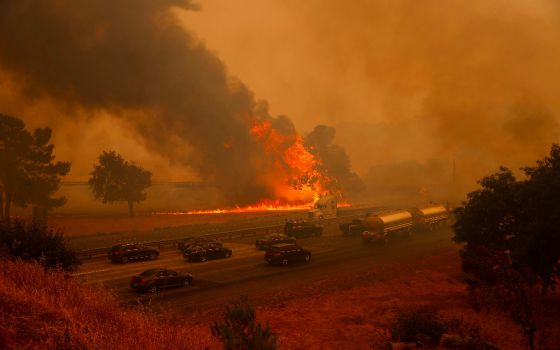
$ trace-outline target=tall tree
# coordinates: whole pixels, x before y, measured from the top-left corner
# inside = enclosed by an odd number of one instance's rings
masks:
[[[53,196],[59,189],[61,177],[66,175],[70,170],[71,162],[55,162],[53,153],[54,147],[50,142],[52,131],[48,128],[38,128],[32,133],[25,129],[25,124],[20,118],[0,114],[0,210],[0,219],[10,220],[11,206],[25,207],[30,204],[48,208],[59,207],[67,201],[64,197],[53,198]]]
[[[89,185],[93,192],[96,199],[101,199],[103,203],[113,203],[123,201],[127,202],[130,215],[134,217],[134,211],[133,204],[145,200],[147,196],[145,189],[151,186],[151,173],[138,166],[123,159],[122,156],[114,151],[104,151],[99,157],[99,164],[95,165],[93,170],[90,174]]]

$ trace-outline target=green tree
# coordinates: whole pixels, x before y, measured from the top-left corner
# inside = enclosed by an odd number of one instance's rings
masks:
[[[113,151],[104,151],[99,157],[99,164],[95,165],[93,170],[90,174],[89,185],[93,192],[96,199],[101,199],[103,203],[113,203],[123,201],[127,202],[130,216],[134,216],[134,211],[133,204],[146,200],[147,195],[145,189],[151,186],[151,173],[136,165],[125,160],[117,153]]]
[[[243,296],[236,300],[232,301],[227,305],[223,314],[224,319],[223,323],[217,322],[211,327],[212,334],[220,339],[223,344],[225,350],[273,350],[277,348],[276,341],[276,337],[268,325],[264,327],[256,323],[256,314],[253,308],[250,304],[247,296]]]
[[[23,208],[30,204],[48,208],[61,207],[67,200],[63,197],[52,197],[58,190],[60,185],[61,177],[66,175],[70,170],[71,162],[54,162],[53,151],[54,147],[50,142],[52,133],[50,128],[38,128],[31,133],[25,129],[25,123],[18,118],[0,114],[0,220],[4,219],[9,222],[12,204]]]

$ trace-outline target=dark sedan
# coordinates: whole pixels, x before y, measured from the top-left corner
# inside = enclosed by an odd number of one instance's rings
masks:
[[[208,260],[223,258],[229,258],[232,254],[232,250],[223,246],[219,247],[210,245],[211,246],[199,247],[195,247],[191,249],[188,249],[183,252],[183,256],[189,261],[193,262],[196,261],[204,262]]]
[[[296,238],[283,234],[270,234],[272,235],[267,235],[265,238],[256,240],[255,245],[258,249],[267,249],[274,245],[287,243],[294,244],[296,243]]]
[[[173,270],[165,269],[152,269],[143,272],[139,275],[132,277],[130,285],[132,289],[141,292],[147,292],[154,293],[162,289],[182,286],[187,287],[193,284],[193,276],[188,273],[179,273]]]
[[[222,243],[219,241],[214,239],[200,238],[190,238],[178,243],[177,247],[181,252],[187,249],[191,248],[195,246],[205,246],[209,245],[222,246]]]
[[[159,257],[159,251],[157,248],[145,246],[137,244],[120,244],[112,247],[108,254],[108,259],[113,262],[126,263],[133,260],[144,260],[146,259],[153,260]]]
[[[303,262],[309,263],[311,259],[311,252],[297,245],[293,244],[282,244],[271,247],[267,250],[265,254],[265,259],[269,265],[287,265],[292,263]]]

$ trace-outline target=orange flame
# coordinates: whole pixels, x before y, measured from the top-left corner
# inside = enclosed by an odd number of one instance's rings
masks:
[[[180,215],[232,213],[278,211],[298,211],[311,209],[320,196],[328,192],[325,187],[332,181],[317,170],[318,160],[310,153],[306,149],[303,143],[303,138],[295,132],[284,134],[274,128],[270,120],[253,120],[250,130],[256,144],[262,147],[270,158],[271,162],[263,167],[262,181],[267,188],[272,189],[272,198],[265,198],[256,204],[242,207],[237,206],[232,208],[205,210],[198,210],[183,212],[161,213],[155,214]],[[223,143],[225,149],[232,147],[232,142]]]

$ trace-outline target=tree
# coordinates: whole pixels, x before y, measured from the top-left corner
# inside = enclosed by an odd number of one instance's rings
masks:
[[[277,348],[275,334],[271,332],[270,328],[267,324],[264,328],[260,324],[256,324],[256,315],[254,309],[250,304],[247,296],[243,296],[236,300],[232,301],[227,305],[223,314],[224,319],[223,323],[216,322],[211,329],[213,335],[219,338],[222,342],[225,350],[246,350],[250,349],[259,350],[273,350]]]
[[[321,184],[323,188],[328,188],[332,193],[346,192],[357,193],[365,190],[365,185],[358,175],[351,170],[350,158],[344,149],[340,146],[333,143],[336,132],[334,128],[323,125],[318,125],[304,138],[304,146],[318,161],[315,167],[318,172],[326,176],[328,183]]]
[[[125,160],[117,153],[113,151],[104,151],[99,157],[99,164],[94,166],[93,170],[90,174],[89,185],[93,192],[96,199],[101,199],[103,203],[113,203],[123,201],[127,202],[129,210],[130,216],[134,216],[133,204],[145,200],[147,196],[145,189],[151,186],[151,173],[136,165]]]
[[[482,295],[482,299],[491,300],[509,313],[514,322],[520,326],[531,349],[535,347],[538,331],[538,314],[539,302],[535,300],[535,288],[540,288],[542,294],[555,287],[560,275],[559,261],[560,257],[560,236],[558,232],[560,223],[560,145],[553,144],[549,155],[542,160],[537,161],[536,166],[522,168],[526,177],[522,180],[517,180],[511,171],[505,168],[494,174],[483,178],[480,182],[482,189],[470,193],[466,203],[455,211],[456,221],[454,228],[456,242],[465,244],[461,252],[463,263],[463,270],[474,277],[468,283],[472,296]]]
[[[50,142],[52,131],[48,128],[38,128],[32,133],[26,130],[24,122],[18,118],[0,114],[0,220],[4,219],[9,222],[12,204],[21,207],[32,204],[46,208],[53,208],[61,206],[67,201],[64,197],[52,198],[59,188],[61,177],[66,175],[70,170],[71,162],[54,162],[53,150],[54,146]]]

